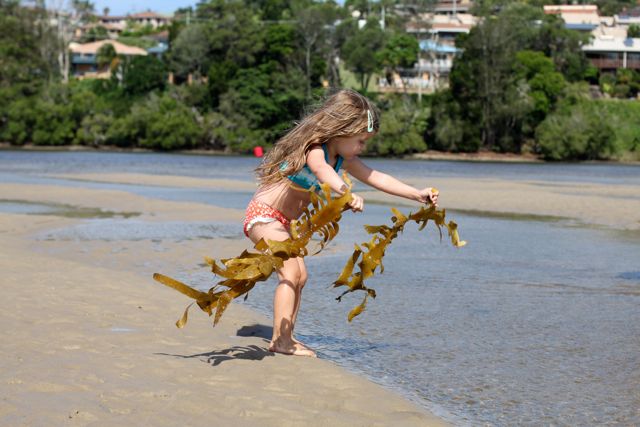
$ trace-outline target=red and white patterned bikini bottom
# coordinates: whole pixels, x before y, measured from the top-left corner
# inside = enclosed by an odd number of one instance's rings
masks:
[[[281,212],[265,203],[252,199],[247,207],[243,224],[244,233],[248,238],[248,233],[252,226],[258,223],[268,223],[276,221],[280,222],[288,230],[291,220],[288,218]]]

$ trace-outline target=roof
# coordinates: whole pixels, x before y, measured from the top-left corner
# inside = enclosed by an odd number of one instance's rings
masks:
[[[627,36],[627,27],[621,26],[611,26],[601,25],[593,31],[592,30],[592,34],[596,39],[597,37],[612,38],[625,39]]]
[[[600,24],[603,19],[598,13],[598,9],[596,5],[548,5],[544,7],[544,14],[559,15],[563,19],[566,28],[575,30],[590,31],[594,29]]]
[[[591,43],[582,47],[583,51],[588,52],[627,52],[640,53],[640,38],[615,38],[611,36],[600,36],[593,39]]]
[[[406,29],[408,32],[427,31],[427,28],[431,33],[440,32],[463,32],[468,33],[473,26],[477,24],[478,18],[470,14],[464,13],[459,13],[455,15],[421,14],[419,21],[412,21],[406,24]]]
[[[598,9],[597,5],[544,5],[544,14],[561,14],[565,13],[582,14],[587,14],[598,13]]]
[[[115,50],[118,55],[147,55],[147,51],[137,47],[131,46],[112,40],[103,40],[94,42],[82,44],[76,43],[72,43],[68,46],[72,53],[79,54],[97,54],[98,50],[105,44],[112,44]]]
[[[97,19],[103,21],[115,21],[126,20],[126,16],[120,16],[100,15],[96,15]]]
[[[87,30],[94,28],[102,27],[106,29],[106,30],[117,31],[123,31],[123,26],[117,24],[111,23],[93,22],[81,26],[82,29]]]

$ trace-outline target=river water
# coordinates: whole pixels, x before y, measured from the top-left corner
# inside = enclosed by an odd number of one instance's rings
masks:
[[[367,281],[379,294],[351,324],[345,320],[350,309],[360,302],[361,295],[349,295],[339,303],[334,299],[340,292],[330,288],[354,246],[369,239],[362,229],[364,224],[391,224],[389,207],[369,204],[363,214],[346,214],[341,222],[341,233],[325,252],[308,260],[310,279],[305,290],[297,331],[299,338],[318,350],[318,354],[394,390],[458,425],[640,425],[640,234],[584,227],[558,221],[477,217],[449,211],[448,218],[458,221],[461,237],[470,243],[462,249],[453,248],[445,239],[440,243],[435,228],[418,233],[411,224],[389,249],[384,259],[385,272]],[[73,181],[53,178],[49,174],[95,172],[127,172],[252,180],[251,171],[258,163],[254,158],[154,154],[25,152],[0,151],[0,181],[119,189],[158,199],[192,201],[243,209],[251,193]],[[518,164],[374,160],[366,160],[369,165],[402,178],[420,176],[432,178],[435,186],[439,177],[490,178],[637,185],[640,193],[640,167],[604,164]],[[234,238],[241,237],[240,224],[144,224],[134,218],[112,220],[87,220],[68,232],[84,240],[143,239],[174,240],[206,238],[208,233]],[[245,304],[269,316],[275,280],[256,286]],[[43,208],[0,201],[0,211],[38,211]],[[189,282],[209,287],[214,279],[208,271],[192,273]]]

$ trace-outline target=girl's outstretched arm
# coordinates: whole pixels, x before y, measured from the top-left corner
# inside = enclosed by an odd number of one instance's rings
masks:
[[[344,167],[353,177],[366,184],[383,192],[423,203],[429,202],[437,205],[438,193],[435,189],[428,187],[420,190],[404,183],[392,176],[373,169],[364,164],[357,156],[344,162]]]

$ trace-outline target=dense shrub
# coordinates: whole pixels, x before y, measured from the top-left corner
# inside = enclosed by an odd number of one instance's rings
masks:
[[[76,125],[72,118],[69,106],[41,100],[36,105],[36,110],[37,116],[33,128],[32,140],[35,145],[69,145],[74,142]]]
[[[98,146],[105,144],[108,139],[108,132],[114,121],[114,117],[110,114],[98,113],[99,114],[85,116],[82,120],[80,126],[77,130],[76,135],[76,142],[83,145]]]
[[[610,124],[610,117],[599,112],[588,103],[580,103],[575,105],[567,112],[550,114],[536,130],[536,138],[542,155],[548,160],[599,160],[612,158],[617,152],[614,131]]]
[[[427,111],[417,106],[409,98],[396,100],[390,104],[390,108],[386,111],[382,111],[379,135],[367,143],[367,153],[374,153],[378,155],[401,155],[425,151],[427,146],[424,140],[424,133],[426,122]]]
[[[186,106],[167,94],[161,96],[153,95],[131,107],[131,113],[114,121],[108,132],[107,141],[113,144],[124,146],[137,146],[145,148],[166,150],[192,148],[197,144],[201,134],[201,130],[192,111]]]
[[[6,121],[4,125],[0,130],[0,140],[9,142],[15,145],[21,145],[32,140],[33,127],[36,120],[37,114],[35,110],[35,98],[22,98],[14,101],[6,107],[5,116]]]
[[[252,148],[259,145],[266,145],[265,136],[264,132],[250,129],[246,121],[239,117],[237,117],[232,120],[220,113],[216,112],[212,112],[205,116],[203,121],[204,139],[205,147],[228,152],[248,152]]]

